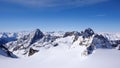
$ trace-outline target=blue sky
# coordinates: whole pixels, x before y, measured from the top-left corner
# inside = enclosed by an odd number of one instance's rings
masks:
[[[120,0],[0,0],[0,32],[6,32],[10,31],[14,32],[15,31],[32,30],[38,28],[42,30],[43,31],[74,31],[72,30],[79,31],[86,29],[84,28],[89,28],[89,27],[93,29],[97,32],[120,32]]]

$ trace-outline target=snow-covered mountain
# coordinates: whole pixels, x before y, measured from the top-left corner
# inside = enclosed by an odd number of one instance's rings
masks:
[[[69,49],[79,48],[80,50],[80,54],[84,56],[86,56],[93,53],[96,49],[102,48],[107,49],[115,49],[115,48],[120,50],[120,35],[118,34],[101,33],[100,35],[100,33],[98,34],[94,32],[91,28],[88,28],[83,31],[79,32],[75,31],[69,32],[43,32],[39,29],[33,30],[35,31],[28,32],[24,32],[8,33],[0,33],[0,54],[5,56],[14,57],[25,57],[32,56],[37,53],[41,51],[42,49],[46,49],[45,50],[52,48],[51,49],[56,47],[60,47],[64,48]]]

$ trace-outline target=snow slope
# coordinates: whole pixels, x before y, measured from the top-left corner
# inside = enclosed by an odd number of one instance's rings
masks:
[[[120,51],[113,49],[101,49],[95,50],[97,51],[93,54],[88,56],[89,57],[84,58],[81,57],[79,51],[79,49],[70,49],[66,50],[65,48],[62,48],[62,50],[58,48],[57,48],[50,50],[52,49],[47,50],[47,51],[43,49],[43,51],[35,54],[36,55],[29,57],[31,58],[24,58],[14,59],[1,56],[0,57],[0,66],[3,68],[119,68],[120,62],[120,58],[119,60],[120,54],[119,56],[120,52]],[[82,60],[80,59],[82,58]]]

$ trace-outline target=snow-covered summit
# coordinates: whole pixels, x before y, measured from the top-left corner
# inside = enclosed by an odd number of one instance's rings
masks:
[[[91,28],[88,28],[83,31],[79,32],[75,31],[69,32],[43,32],[39,29],[33,30],[35,31],[25,33],[23,32],[24,33],[19,32],[15,33],[0,33],[0,49],[4,51],[6,49],[9,54],[9,52],[11,53],[17,56],[17,57],[26,56],[31,56],[38,52],[42,49],[46,49],[46,50],[50,48],[59,47],[65,48],[64,47],[67,49],[71,49],[78,48],[82,51],[79,52],[83,55],[87,55],[92,54],[95,49],[102,48],[112,49],[113,48],[118,48],[118,49],[120,48],[119,44],[120,44],[119,40],[120,40],[118,37],[119,36],[117,33],[117,37],[116,36],[114,37],[112,36],[114,35],[106,34],[98,34],[94,32]],[[118,38],[116,40],[115,38]],[[113,40],[112,38],[113,38],[114,38]]]

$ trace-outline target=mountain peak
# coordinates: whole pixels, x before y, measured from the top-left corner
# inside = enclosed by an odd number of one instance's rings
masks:
[[[43,38],[44,35],[42,31],[39,30],[41,29],[36,29],[32,35],[32,37],[31,44],[32,44],[38,40],[42,38]]]
[[[39,32],[40,31],[41,33],[41,30],[37,28],[36,30],[35,28],[35,32]]]
[[[36,29],[34,30],[32,35],[40,35],[38,36],[43,35],[44,35],[42,31],[40,29]]]
[[[93,35],[94,33],[94,31],[90,28],[88,28],[86,29],[80,33],[84,36],[83,37],[87,38]]]
[[[94,33],[93,29],[89,28],[87,28],[87,30],[86,28],[84,32],[86,32],[90,34],[94,34]]]

